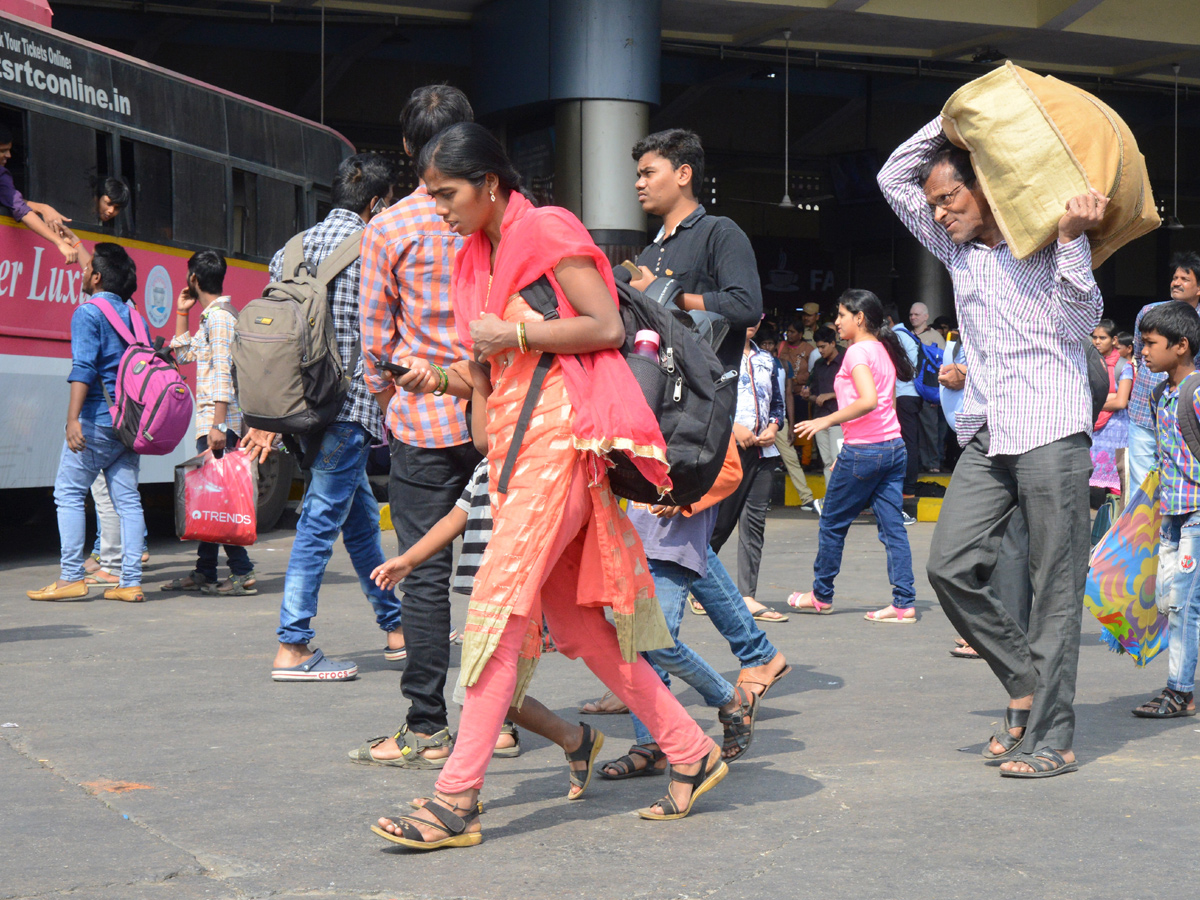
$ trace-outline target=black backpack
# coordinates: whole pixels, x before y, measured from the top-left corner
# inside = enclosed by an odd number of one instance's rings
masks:
[[[1177,421],[1188,449],[1195,458],[1200,458],[1200,421],[1197,417],[1193,402],[1177,403]],[[1192,398],[1200,387],[1200,372],[1194,372],[1181,383],[1178,394],[1180,398]],[[1165,379],[1153,389],[1151,400],[1151,412],[1156,422],[1158,404],[1169,384]]]
[[[623,451],[610,454],[610,460],[616,464],[608,472],[613,493],[635,502],[683,506],[698,502],[715,484],[728,450],[737,402],[738,370],[725,370],[712,347],[697,335],[695,322],[688,313],[658,304],[630,285],[617,281],[617,293],[626,336],[622,352],[660,426],[665,442],[673,489],[662,497]],[[535,370],[529,392],[520,413],[497,486],[500,493],[506,493],[519,448],[554,356],[544,352]],[[558,319],[558,300],[549,281],[544,275],[520,291],[522,298],[546,319]],[[653,330],[660,335],[659,362],[632,353],[637,330]]]

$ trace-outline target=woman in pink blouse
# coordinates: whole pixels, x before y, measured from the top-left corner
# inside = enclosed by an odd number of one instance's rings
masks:
[[[844,442],[833,469],[822,510],[812,590],[793,593],[787,603],[799,612],[827,614],[832,611],[834,581],[840,569],[845,538],[852,521],[866,508],[872,508],[886,552],[889,579],[893,587],[892,605],[865,615],[868,621],[893,624],[910,624],[916,621],[914,581],[910,549],[902,516],[902,489],[907,457],[895,409],[895,382],[913,379],[912,367],[894,332],[885,326],[882,305],[871,291],[852,289],[840,296],[836,327],[840,338],[850,344],[833,386],[839,407],[836,413],[799,423],[794,430],[799,437],[810,437],[834,425],[842,425]]]

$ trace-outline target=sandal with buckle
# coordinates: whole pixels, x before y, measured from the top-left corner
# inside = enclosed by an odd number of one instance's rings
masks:
[[[622,780],[634,777],[648,777],[662,775],[666,769],[657,767],[657,763],[665,758],[665,754],[657,747],[651,748],[634,744],[627,754],[616,759],[602,764],[600,768],[600,776],[607,780]],[[634,756],[646,760],[645,766],[638,768]],[[606,770],[610,767],[619,768],[618,774],[611,774]]]
[[[1004,728],[993,735],[991,739],[998,743],[1005,748],[1000,754],[993,754],[990,750],[990,740],[982,752],[984,758],[990,760],[1008,759],[1020,748],[1024,739],[1024,733],[1019,737],[1012,735],[1008,730],[1012,728],[1026,728],[1031,710],[1006,707]]]
[[[230,596],[240,596],[257,595],[259,591],[255,588],[256,580],[256,573],[252,571],[243,575],[232,575],[224,582],[212,583],[201,588],[202,592],[209,595]]]
[[[1048,747],[1044,747],[1032,753],[1022,754],[1018,757],[1010,761],[1024,763],[1032,768],[1033,772],[1003,771],[999,773],[1004,777],[1030,779],[1051,777],[1072,772],[1078,769],[1077,761],[1067,762],[1060,752]]]
[[[410,816],[403,816],[393,822],[401,834],[390,833],[377,825],[371,825],[371,830],[388,841],[416,850],[430,850],[451,847],[465,847],[479,845],[482,841],[482,831],[466,832],[469,826],[479,820],[478,804],[466,810],[448,803],[436,797],[424,799],[423,809],[431,814],[437,821],[430,821]],[[425,839],[419,829],[420,825],[446,833],[446,837],[431,841]]]
[[[1132,714],[1137,717],[1159,719],[1195,716],[1197,711],[1194,707],[1188,709],[1193,699],[1193,693],[1173,690],[1167,687],[1160,694],[1133,710]]]
[[[206,576],[198,571],[193,571],[187,575],[170,581],[160,585],[160,591],[204,591],[206,587],[213,584]]]
[[[656,820],[671,820],[684,818],[690,813],[697,799],[714,787],[727,775],[728,769],[726,761],[719,758],[709,767],[706,759],[699,772],[694,775],[684,775],[671,768],[670,781],[692,786],[692,791],[686,806],[682,810],[669,792],[655,804],[667,812],[661,813],[652,812],[653,806],[637,810],[638,815],[643,819]]]
[[[519,731],[514,723],[506,720],[503,725],[501,731],[501,735],[508,734],[513,738],[514,742],[513,746],[502,748],[494,748],[492,754],[493,758],[516,758],[521,754],[520,739]]]
[[[603,746],[605,738],[604,734],[591,728],[588,724],[580,722],[584,733],[580,746],[574,751],[564,751],[568,764],[586,760],[587,768],[581,773],[569,767],[570,788],[567,796],[567,800],[576,800],[580,798],[590,783],[594,770],[595,760]]]
[[[444,728],[428,738],[423,738],[410,731],[406,722],[394,736],[396,741],[403,744],[401,751],[404,768],[421,769],[442,769],[450,756],[432,759],[426,757],[420,752],[426,749],[445,748],[452,748],[454,742],[448,728]]]
[[[404,768],[409,766],[403,757],[388,759],[376,758],[371,750],[390,738],[389,735],[370,738],[359,747],[348,754],[351,761],[362,764]]]
[[[737,759],[748,750],[753,738],[753,733],[759,695],[740,687],[734,687],[739,701],[738,709],[731,713],[718,712],[718,719],[723,728],[723,737],[722,758],[727,762]]]

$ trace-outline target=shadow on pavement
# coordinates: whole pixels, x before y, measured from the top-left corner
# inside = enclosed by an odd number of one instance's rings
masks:
[[[85,626],[70,624],[52,624],[14,628],[0,629],[0,643],[39,640],[56,640],[60,639],[90,637],[96,633]]]

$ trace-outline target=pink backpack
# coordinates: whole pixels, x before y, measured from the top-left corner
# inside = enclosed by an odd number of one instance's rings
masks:
[[[117,438],[127,447],[142,455],[165,455],[174,451],[192,424],[193,400],[169,348],[164,348],[162,337],[155,338],[152,346],[145,322],[136,310],[131,309],[132,335],[110,303],[94,300],[87,301],[99,309],[117,333],[128,345],[120,361],[116,379],[116,403],[103,386]]]

